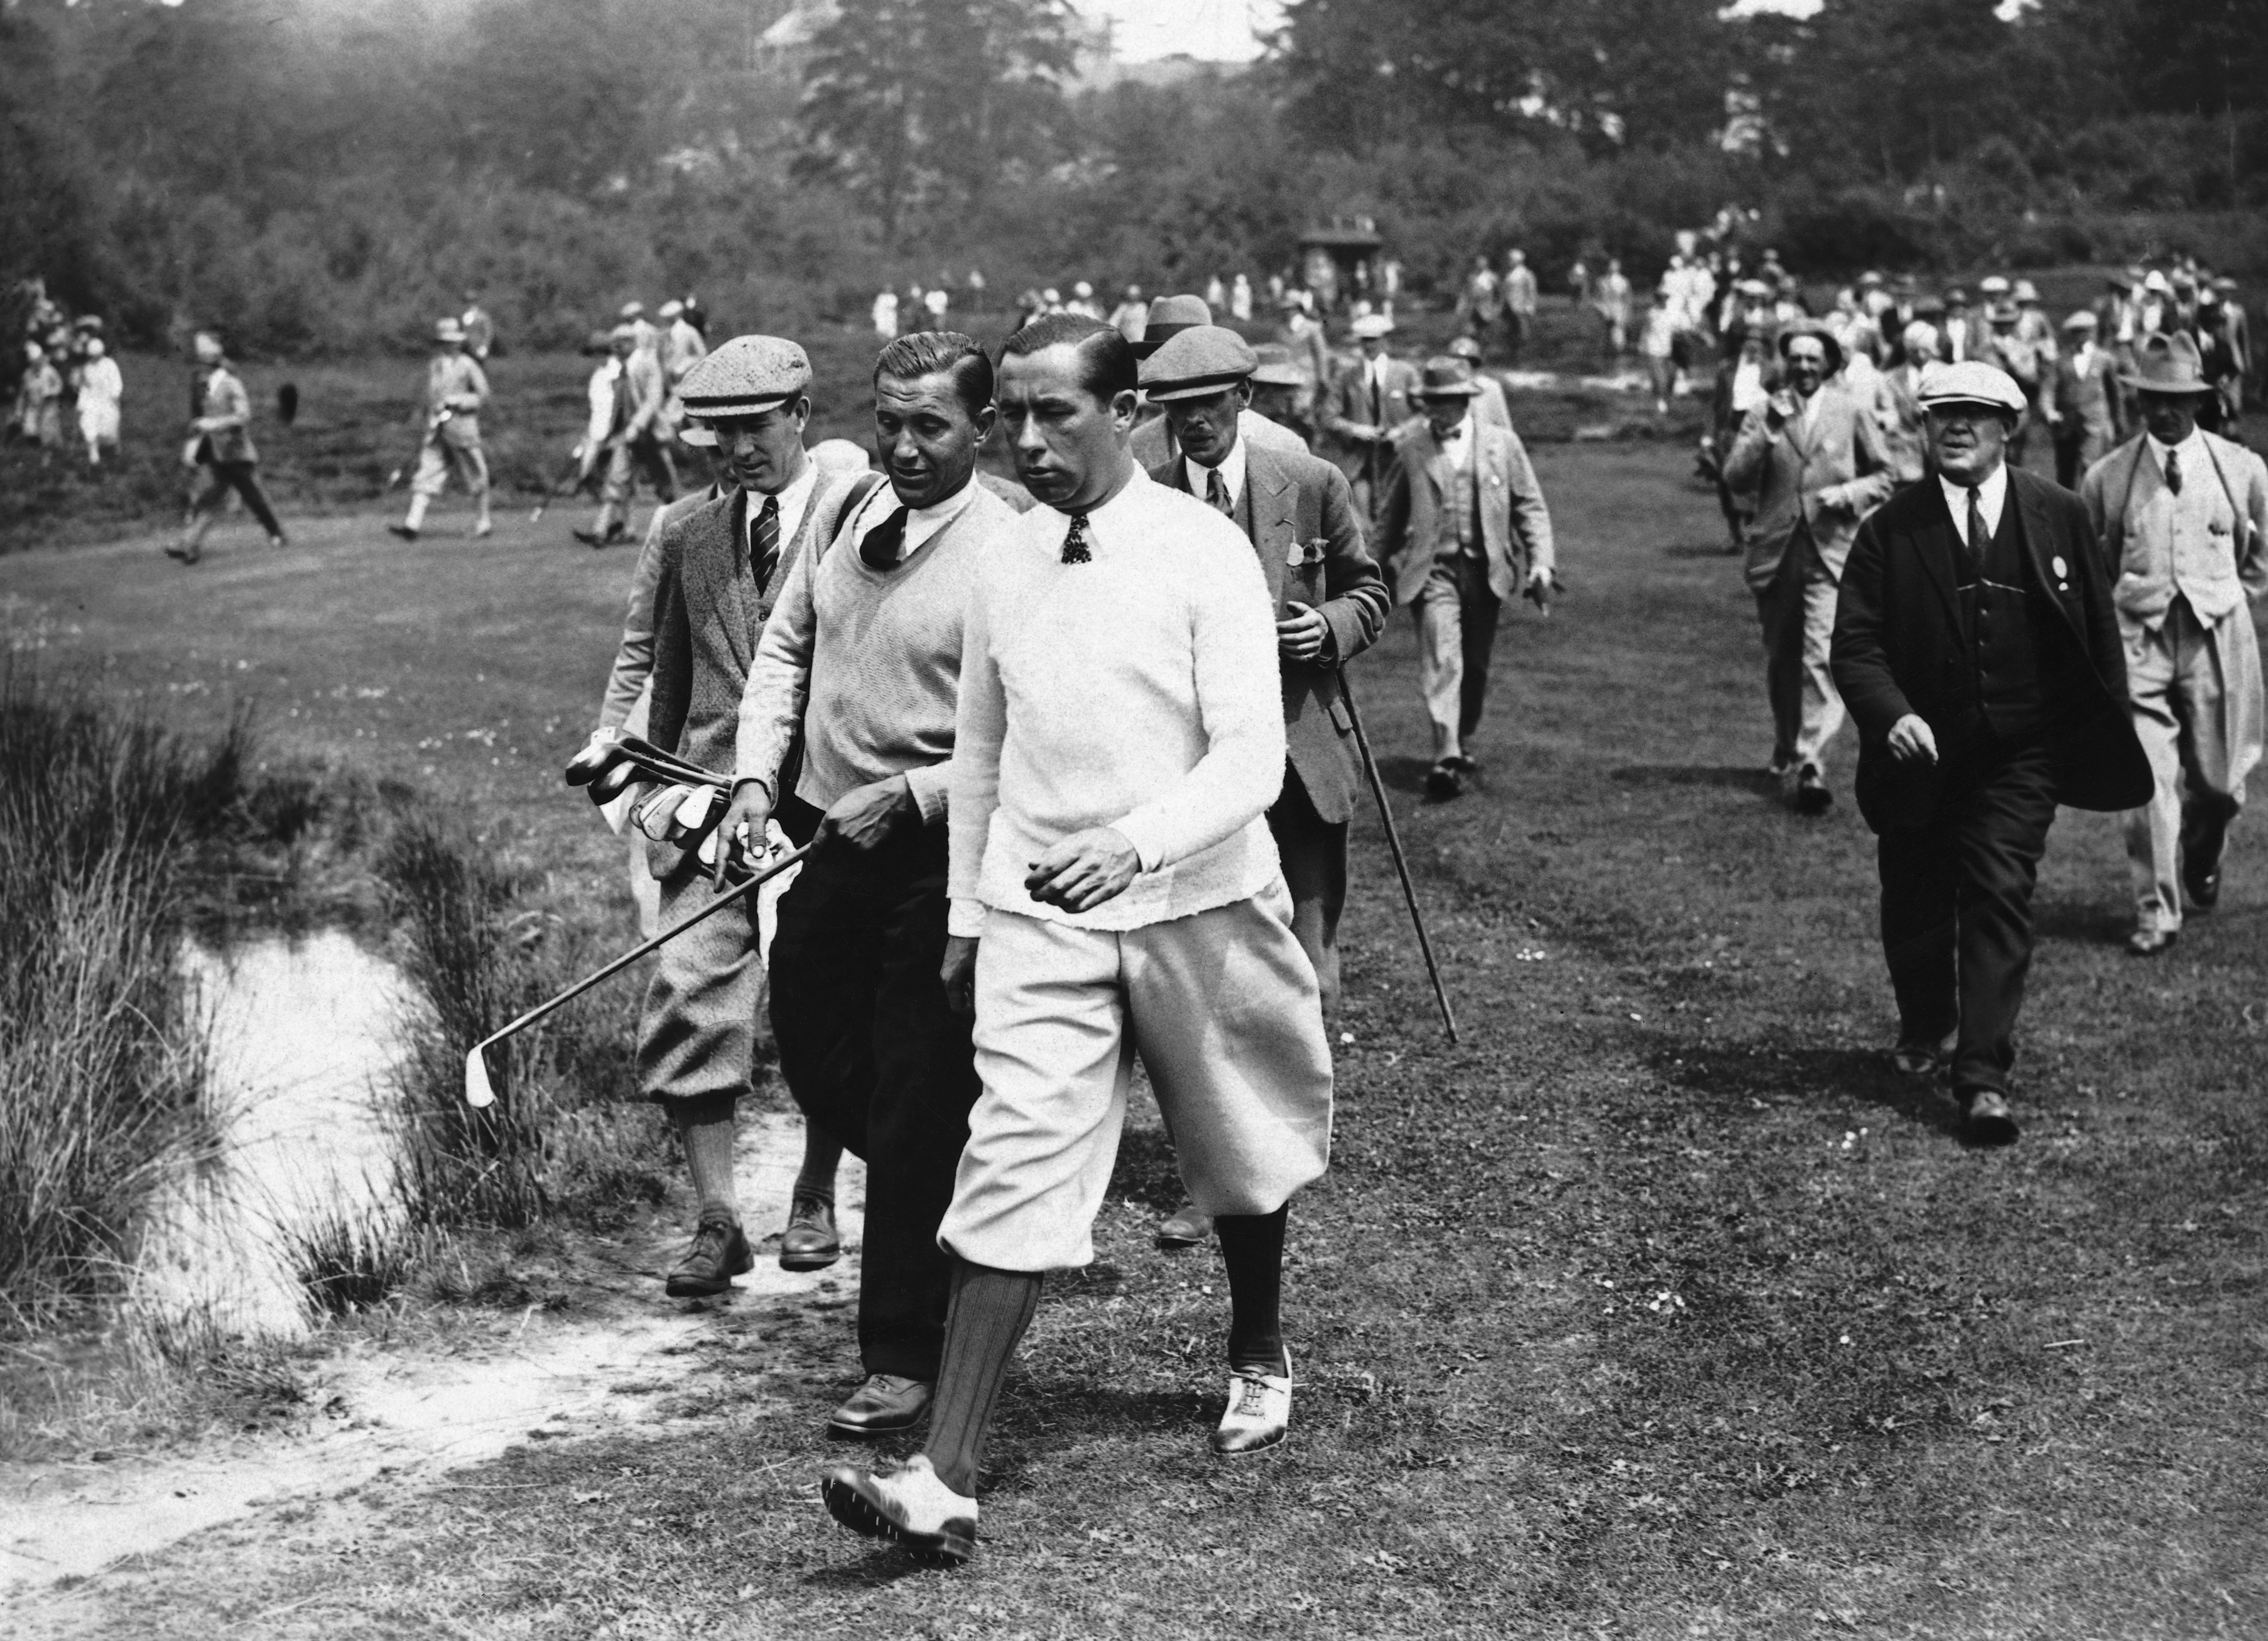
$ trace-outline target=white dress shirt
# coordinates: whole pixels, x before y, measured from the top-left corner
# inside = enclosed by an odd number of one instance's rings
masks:
[[[2201,431],[2193,427],[2190,434],[2178,445],[2168,447],[2153,435],[2146,433],[2146,445],[2162,480],[2169,454],[2177,457],[2182,483],[2185,485],[2198,478],[2201,474],[2213,471],[2211,456],[2205,446]]]
[[[1474,419],[1469,411],[1450,432],[1437,440],[1442,453],[1449,462],[1454,471],[1462,476],[1469,472],[1472,465],[1474,443],[1473,435]]]
[[[1997,533],[2005,505],[2008,484],[2007,472],[2005,463],[1997,466],[1977,486],[1978,502],[1988,534]],[[1957,529],[1966,535],[1969,514],[1968,488],[1940,475],[1940,488]],[[1984,543],[1970,543],[1972,551],[1981,551]]]
[[[1185,462],[1185,481],[1190,494],[1211,505],[1208,491],[1211,473],[1218,471],[1226,491],[1232,513],[1240,503],[1246,483],[1247,461],[1244,441],[1241,436],[1233,443],[1227,455],[1216,468],[1206,468],[1192,455]]]
[[[806,453],[799,476],[777,493],[778,551],[784,557],[799,529],[815,491],[818,476],[817,465],[810,461]],[[746,547],[753,568],[756,529],[762,513],[765,494],[752,491],[747,494],[744,527],[747,533]]]
[[[930,506],[909,510],[897,561],[902,563],[911,558],[918,550],[968,506],[979,486],[973,469],[969,478],[958,491]],[[856,548],[901,506],[891,485],[886,482],[873,489],[853,518],[849,544]]]

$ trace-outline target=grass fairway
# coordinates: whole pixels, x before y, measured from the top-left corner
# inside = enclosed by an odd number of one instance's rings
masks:
[[[1576,445],[1536,450],[1571,589],[1550,619],[1508,617],[1484,735],[1485,790],[1447,807],[1418,802],[1424,740],[1407,616],[1357,673],[1466,1034],[1444,1043],[1374,818],[1357,824],[1335,1167],[1294,1209],[1286,1313],[1301,1385],[1289,1445],[1234,1466],[1204,1453],[1221,1390],[1225,1288],[1212,1257],[1156,1253],[1148,1232],[1174,1188],[1154,1128],[1130,1135],[1090,1271],[1054,1282],[1002,1410],[977,1563],[946,1577],[835,1529],[815,1502],[823,1415],[857,1375],[847,1311],[723,1308],[668,1420],[609,1436],[529,1443],[433,1490],[385,1484],[314,1515],[275,1511],[91,1581],[59,1613],[63,1630],[112,1637],[886,1637],[2238,1636],[2268,1631],[2268,1439],[2262,1437],[2268,852],[2257,818],[2238,826],[2221,907],[2154,965],[2124,957],[2125,868],[2113,821],[2066,811],[2050,844],[2010,1151],[1964,1148],[1946,1098],[1888,1075],[1889,995],[1874,943],[1872,843],[1848,802],[1848,735],[1833,816],[1807,824],[1778,809],[1754,772],[1770,748],[1751,605],[1680,449]],[[591,719],[630,560],[530,533],[522,513],[484,547],[437,535],[405,550],[366,518],[310,522],[284,556],[233,525],[206,565],[185,573],[143,545],[0,561],[0,594],[55,653],[108,655],[117,683],[217,715],[232,691],[260,697],[270,743],[431,783],[498,839],[549,863],[555,901],[617,916],[616,848],[555,777]]]

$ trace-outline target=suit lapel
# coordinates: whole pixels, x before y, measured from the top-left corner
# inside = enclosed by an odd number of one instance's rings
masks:
[[[1288,556],[1297,529],[1294,513],[1295,488],[1265,454],[1247,445],[1245,492],[1242,505],[1249,509],[1252,529],[1251,538],[1273,601],[1281,608]]]
[[[1962,624],[1957,584],[1956,555],[1963,551],[1962,528],[1953,518],[1944,497],[1942,487],[1933,473],[1921,482],[1930,485],[1935,504],[1931,526],[1920,530],[1914,538],[1917,554],[1944,602],[1950,621],[1957,631]]]
[[[2057,610],[2084,654],[2092,654],[2086,637],[2066,601],[2055,592],[2059,581],[2069,581],[2070,576],[2051,575],[2048,559],[2051,536],[2048,517],[2030,475],[2011,468],[2009,474],[2010,499],[2018,506],[2025,547],[2037,586]]]
[[[752,659],[751,627],[758,595],[754,585],[752,567],[745,568],[747,492],[738,489],[717,518],[709,543],[710,550],[702,555],[711,582],[711,598],[728,645],[744,673]],[[782,563],[787,543],[782,543]]]

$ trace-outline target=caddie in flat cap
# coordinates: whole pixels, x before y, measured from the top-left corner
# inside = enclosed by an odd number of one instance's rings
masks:
[[[1970,360],[1955,364],[1933,363],[1923,372],[1916,399],[1926,410],[1958,404],[1981,404],[1999,410],[2012,418],[2022,415],[2028,403],[2016,381],[2007,372],[1980,361]]]
[[[1141,363],[1139,385],[1154,403],[1208,395],[1233,387],[1251,377],[1259,362],[1253,349],[1236,331],[1206,323],[1178,331]]]

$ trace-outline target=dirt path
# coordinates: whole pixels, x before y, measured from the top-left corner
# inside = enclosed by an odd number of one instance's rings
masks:
[[[534,1308],[492,1339],[421,1349],[359,1343],[321,1363],[307,1379],[313,1428],[207,1445],[150,1459],[20,1467],[0,1471],[0,1602],[9,1609],[11,1636],[80,1635],[85,1614],[71,1591],[105,1569],[130,1565],[193,1534],[235,1520],[295,1517],[387,1477],[398,1487],[439,1487],[452,1472],[494,1457],[516,1443],[576,1438],[660,1417],[776,1306],[836,1308],[853,1302],[864,1200],[864,1166],[846,1157],[840,1185],[846,1259],[828,1272],[792,1275],[763,1255],[728,1304],[656,1304],[655,1278],[678,1252],[678,1231],[667,1218],[654,1218],[615,1246],[567,1320]],[[753,1228],[781,1224],[800,1153],[800,1128],[792,1118],[767,1114],[743,1130],[739,1174],[747,1220]]]

